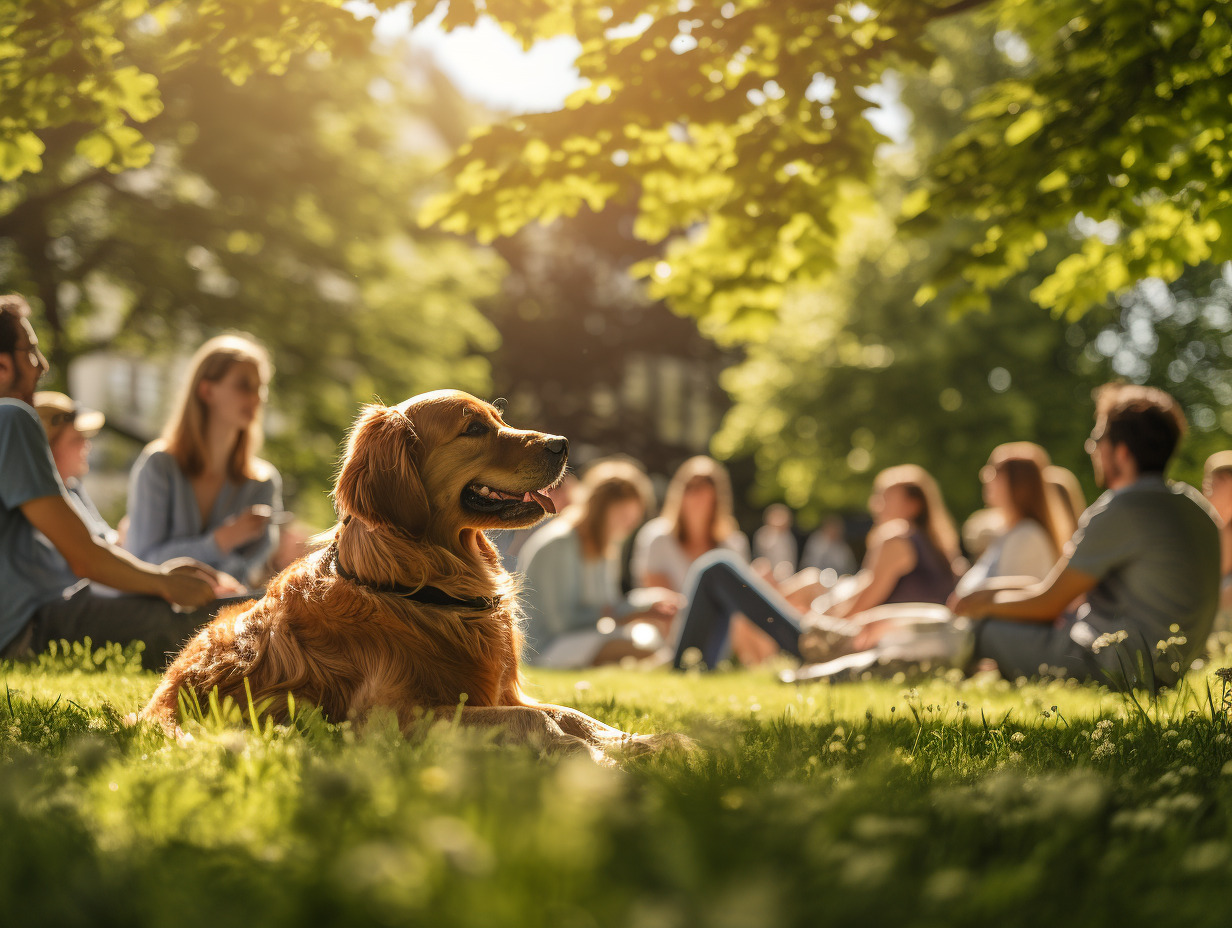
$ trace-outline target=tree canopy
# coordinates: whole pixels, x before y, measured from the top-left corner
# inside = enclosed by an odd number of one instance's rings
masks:
[[[341,56],[367,54],[371,30],[343,7],[343,0],[195,0],[8,0],[0,9],[0,180],[12,181],[24,173],[42,170],[47,132],[70,126],[87,127],[76,142],[78,153],[97,167],[118,171],[147,163],[154,149],[138,127],[161,113],[164,103],[160,82],[166,75],[194,61],[205,61],[238,85],[255,73],[283,73],[298,53],[329,48]],[[146,49],[141,61],[134,56],[135,45]],[[157,54],[149,56],[150,41],[156,40]],[[377,9],[395,5],[378,1]]]
[[[918,307],[912,295],[952,260],[953,242],[970,241],[979,223],[961,216],[903,236],[894,223],[921,161],[929,164],[954,138],[974,94],[1020,67],[997,54],[995,33],[952,23],[933,29],[939,53],[926,78],[904,87],[903,100],[913,114],[911,137],[914,159],[888,159],[880,176],[877,201],[839,252],[839,266],[824,286],[798,287],[787,297],[779,318],[723,380],[735,403],[714,443],[721,456],[752,455],[757,463],[758,493],[762,500],[781,499],[805,511],[805,522],[828,510],[862,508],[876,471],[904,461],[919,463],[935,474],[954,509],[962,516],[981,505],[977,470],[995,444],[1012,440],[1037,440],[1095,492],[1083,445],[1092,423],[1094,387],[1117,376],[1164,387],[1176,395],[1189,414],[1192,429],[1176,467],[1176,476],[1199,480],[1204,456],[1225,444],[1232,417],[1220,411],[1232,397],[1228,364],[1232,269],[1207,265],[1187,271],[1171,289],[1159,279],[1144,281],[1113,303],[1103,301],[1078,319],[1055,318],[1040,311],[1032,295],[1073,241],[1063,233],[1053,233],[1019,273],[989,290],[995,312],[957,312],[965,291],[951,286]]]
[[[328,487],[338,442],[360,404],[377,396],[392,401],[445,383],[485,391],[490,367],[480,354],[495,347],[499,336],[475,304],[496,291],[503,270],[499,259],[449,235],[422,231],[414,221],[415,207],[473,112],[446,81],[422,61],[409,66],[405,47],[372,52],[340,69],[325,55],[301,56],[280,75],[256,72],[240,87],[205,60],[190,61],[162,75],[158,89],[162,110],[141,126],[151,154],[145,164],[116,173],[88,162],[78,144],[90,127],[75,123],[43,130],[42,171],[24,174],[0,190],[0,281],[32,297],[60,386],[69,360],[104,347],[144,356],[191,351],[207,336],[228,328],[249,331],[269,346],[277,368],[270,406],[281,426],[271,437],[269,455],[285,472],[290,490]],[[125,55],[135,66],[152,71],[165,52],[166,36],[129,32]]]
[[[1024,66],[985,84],[966,111],[964,128],[924,171],[903,207],[915,226],[970,218],[968,235],[915,295],[922,303],[948,285],[962,285],[952,307],[988,306],[988,292],[1022,270],[1054,230],[1071,232],[1071,245],[1031,295],[1035,302],[1074,316],[1149,275],[1173,281],[1189,265],[1232,258],[1232,195],[1228,191],[1232,19],[1228,0],[1059,2],[1042,5],[1024,0],[846,0],[420,0],[412,6],[416,23],[441,12],[446,29],[491,16],[527,45],[548,36],[573,35],[582,43],[577,67],[585,83],[562,111],[502,120],[461,148],[450,169],[453,189],[429,205],[423,219],[488,240],[526,225],[615,201],[637,209],[636,235],[667,250],[639,267],[655,294],[703,320],[710,332],[735,341],[759,337],[794,283],[820,282],[834,269],[836,250],[868,196],[883,135],[867,118],[888,72],[918,81],[936,59],[935,25],[956,18],[996,31],[1001,52]],[[204,62],[237,83],[263,72],[281,73],[303,52],[328,49],[341,62],[366,54],[371,27],[341,0],[250,0],[246,3],[139,0],[13,0],[0,19],[0,179],[41,170],[49,131],[84,126],[74,144],[80,157],[111,172],[145,164],[153,152],[142,127],[165,106],[160,81],[191,62]],[[140,61],[132,54],[132,35],[160,37],[158,58]],[[379,0],[364,9],[379,12],[403,3]]]
[[[583,44],[577,67],[587,83],[560,112],[519,117],[494,126],[462,148],[451,167],[453,190],[430,205],[424,218],[487,240],[539,220],[614,201],[637,205],[637,235],[666,245],[665,257],[641,265],[653,291],[728,339],[758,338],[794,283],[821,282],[834,268],[837,249],[867,199],[879,147],[887,140],[866,118],[879,83],[892,68],[914,82],[937,60],[933,25],[957,16],[998,33],[1000,52],[1024,66],[979,88],[960,134],[930,164],[903,208],[918,226],[968,218],[967,236],[916,294],[922,303],[955,281],[965,290],[951,307],[988,306],[988,293],[1025,268],[1054,230],[1073,234],[1055,269],[1032,293],[1038,303],[1076,315],[1149,275],[1173,281],[1189,264],[1232,258],[1226,129],[1232,113],[1227,87],[1232,55],[1228,0],[1056,2],[1043,5],[1022,0],[878,0],[807,3],[790,0],[566,0],[455,2],[449,4],[451,22],[468,22],[486,12],[527,43],[550,34],[575,34]],[[435,4],[418,4],[415,16],[424,17]]]

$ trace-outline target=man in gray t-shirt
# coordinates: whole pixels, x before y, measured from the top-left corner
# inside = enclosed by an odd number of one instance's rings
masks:
[[[147,646],[144,658],[149,667],[161,667],[166,652],[177,650],[210,616],[209,605],[214,602],[213,572],[197,564],[171,562],[161,567],[147,564],[93,536],[67,498],[64,486],[57,474],[44,429],[32,405],[37,383],[48,367],[29,319],[29,306],[16,294],[0,296],[0,657],[16,657],[41,650],[50,640],[92,637],[95,642],[143,640]],[[62,596],[67,580],[80,576],[135,595],[118,598],[100,597],[85,589],[66,599]],[[37,530],[63,557],[68,569],[50,568],[34,557]],[[172,604],[202,609],[188,614],[176,613]]]
[[[1166,483],[1163,474],[1184,430],[1184,418],[1174,400],[1161,390],[1110,384],[1098,394],[1096,426],[1087,444],[1097,479],[1109,490],[1084,513],[1063,557],[1047,578],[1025,589],[983,589],[953,603],[955,613],[977,619],[975,657],[995,659],[1002,673],[1009,678],[1049,673],[1124,685],[1156,686],[1176,683],[1200,652],[1211,629],[1219,598],[1219,536],[1213,510],[1191,486]],[[1085,600],[1075,613],[1066,612],[1080,598]]]

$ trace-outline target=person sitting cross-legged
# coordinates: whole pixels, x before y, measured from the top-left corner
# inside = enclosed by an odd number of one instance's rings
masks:
[[[33,406],[36,385],[49,368],[29,320],[30,308],[20,295],[0,296],[0,658],[17,658],[40,652],[51,640],[91,638],[97,642],[145,641],[144,663],[154,669],[164,665],[166,652],[176,650],[210,617],[218,574],[189,560],[158,566],[142,562],[93,534],[69,499],[56,467],[44,428]],[[83,587],[66,599],[63,593],[81,577],[133,595],[107,599]],[[64,569],[50,569],[35,557],[40,532],[63,558]],[[172,604],[197,611],[179,615]]]
[[[1127,686],[1175,685],[1205,644],[1219,603],[1220,549],[1215,513],[1197,491],[1185,484],[1167,482],[1163,475],[1184,431],[1185,419],[1174,399],[1159,389],[1110,383],[1098,392],[1095,428],[1087,443],[1097,481],[1108,489],[1084,514],[1060,561],[1044,580],[1021,588],[986,588],[958,598],[951,604],[955,614],[975,620],[974,657],[992,659],[1005,677],[1057,675]],[[1068,611],[1078,599],[1086,599],[1075,612]]]

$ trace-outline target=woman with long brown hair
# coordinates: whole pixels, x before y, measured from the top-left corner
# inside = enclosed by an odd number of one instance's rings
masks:
[[[1073,534],[1082,515],[1087,507],[1086,499],[1080,482],[1074,473],[1065,467],[1054,464],[1049,464],[1043,468],[1043,476],[1047,492],[1051,501],[1055,524],[1067,541]]]
[[[1032,442],[1014,442],[996,446],[980,475],[985,503],[1000,515],[1005,530],[989,546],[959,582],[956,592],[960,598],[979,588],[989,580],[1019,577],[1034,581],[1042,580],[1052,570],[1068,537],[1066,511],[1058,506],[1059,498],[1051,494],[1043,475],[1049,464],[1048,452]]]
[[[273,466],[255,456],[263,439],[261,419],[272,368],[266,349],[248,337],[227,334],[207,341],[193,357],[181,397],[160,438],[145,448],[130,477],[128,504],[129,525],[123,546],[140,558],[157,562],[182,555],[198,559],[233,576],[245,584],[256,581],[276,541],[271,516],[282,509],[280,476]]]
[[[645,472],[628,460],[599,461],[588,470],[581,483],[579,500],[529,538],[518,557],[518,570],[524,577],[521,600],[527,617],[523,655],[528,664],[558,668],[581,668],[650,654],[656,635],[641,643],[633,632],[639,620],[665,630],[676,610],[678,596],[666,590],[650,590],[626,597],[620,590],[621,546],[642,521],[653,494]]]

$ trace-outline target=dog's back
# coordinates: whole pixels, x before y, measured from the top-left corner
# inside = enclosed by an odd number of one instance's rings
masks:
[[[338,579],[320,551],[298,561],[273,580],[261,600],[229,607],[192,639],[171,664],[141,716],[173,731],[177,723],[179,691],[192,692],[204,707],[216,686],[220,700],[229,696],[245,709],[250,690],[254,703],[278,721],[286,721],[289,693],[298,705],[319,705],[328,719],[339,721],[363,714],[375,704],[430,710],[454,707],[463,699],[469,706],[519,705],[517,623],[513,596],[485,612],[462,612],[451,607],[426,605],[375,595]]]

